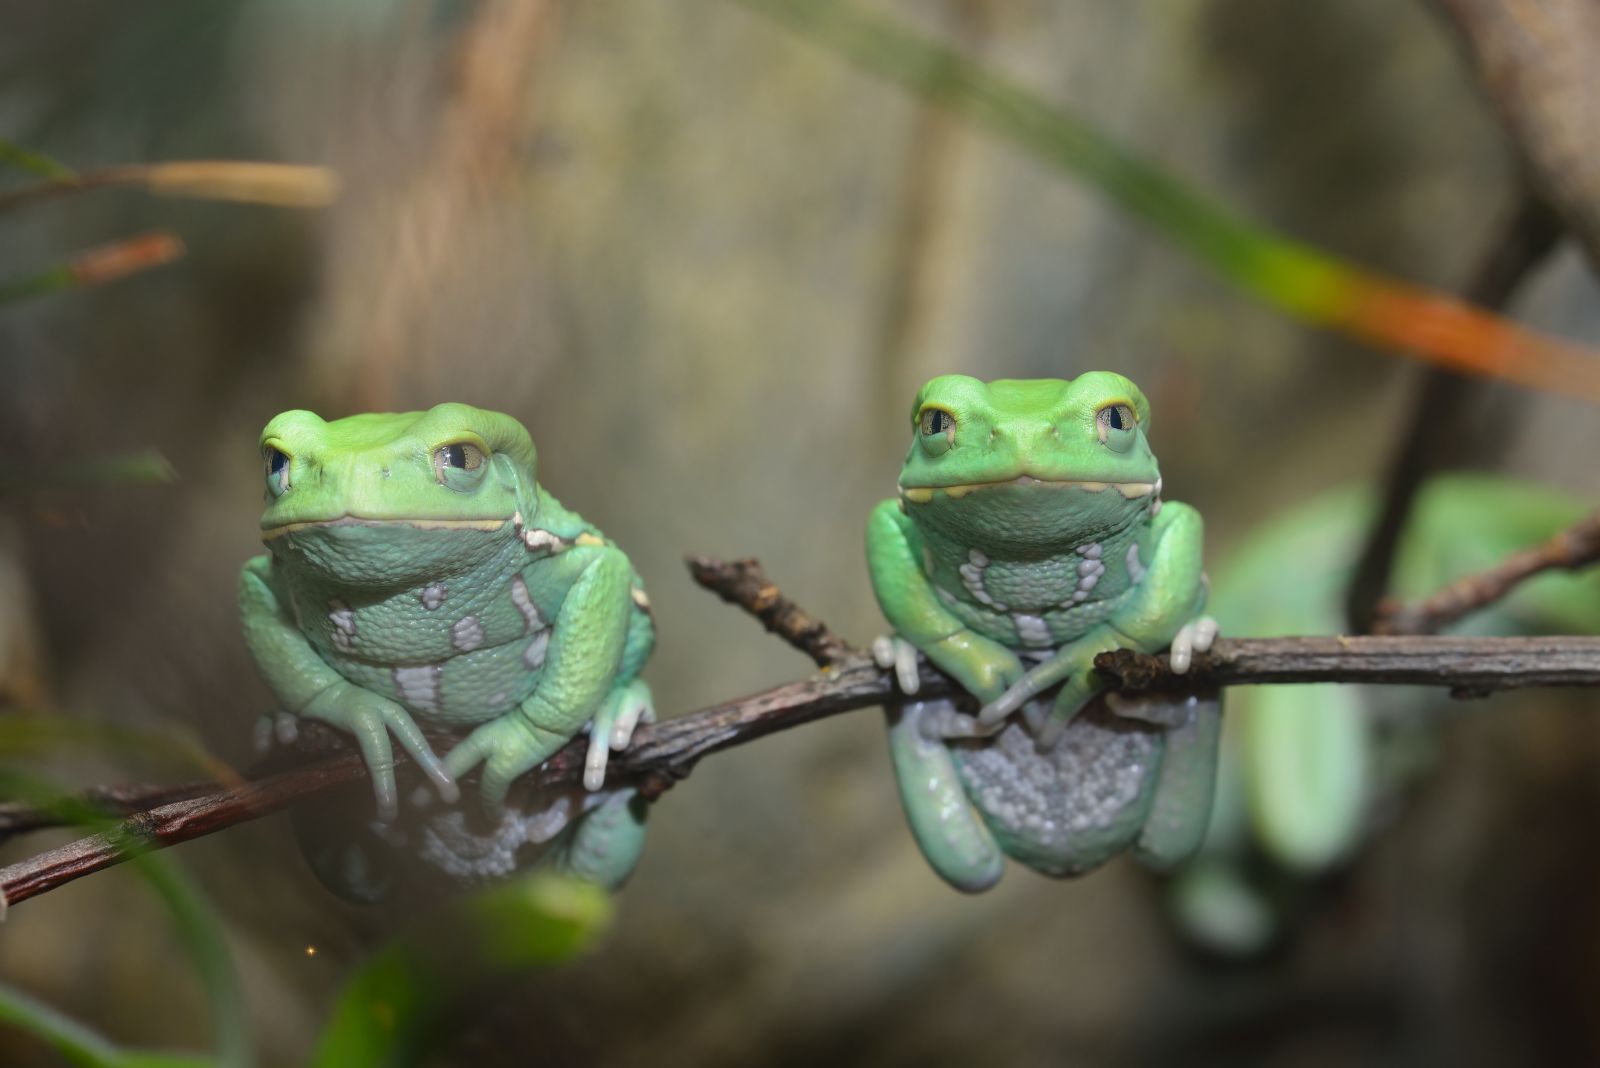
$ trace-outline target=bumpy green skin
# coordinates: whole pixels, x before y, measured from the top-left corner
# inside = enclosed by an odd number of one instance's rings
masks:
[[[897,634],[958,681],[984,705],[975,721],[935,702],[912,703],[890,714],[891,750],[909,823],[924,854],[938,873],[963,891],[985,890],[1002,874],[1002,852],[1050,876],[1079,875],[1128,847],[1153,866],[1176,865],[1198,848],[1209,812],[1220,710],[1218,701],[1104,701],[1091,665],[1097,652],[1122,647],[1158,652],[1199,616],[1205,601],[1201,517],[1187,505],[1160,502],[1160,473],[1147,441],[1148,403],[1132,381],[1110,372],[1090,372],[1073,380],[981,381],[963,376],[936,377],[920,391],[912,411],[913,440],[901,474],[899,499],[884,501],[871,515],[867,537],[869,568],[879,603]],[[1118,405],[1137,420],[1133,426],[1110,427],[1101,413]],[[924,416],[931,408],[947,414],[943,431],[930,434]],[[1035,696],[1059,682],[1053,703]]]
[[[307,411],[288,411],[269,422],[261,438],[269,485],[260,529],[269,552],[246,563],[239,590],[245,639],[265,679],[286,711],[353,732],[367,761],[382,818],[397,812],[391,733],[434,781],[445,800],[455,800],[455,778],[480,765],[482,799],[498,812],[512,780],[541,763],[592,723],[588,786],[599,788],[608,748],[624,746],[635,722],[651,717],[649,689],[636,677],[653,646],[654,632],[641,582],[623,553],[536,484],[536,453],[526,430],[511,417],[459,404],[441,404],[424,413],[364,414],[329,422]],[[634,813],[634,818],[579,821],[576,836],[605,825],[603,842],[564,842],[554,854],[608,858],[590,877],[613,884],[627,875],[642,846],[644,805],[603,808]],[[433,753],[417,723],[474,729],[442,761]],[[453,445],[479,461],[470,471],[441,461]],[[271,467],[276,454],[287,458],[277,473]]]

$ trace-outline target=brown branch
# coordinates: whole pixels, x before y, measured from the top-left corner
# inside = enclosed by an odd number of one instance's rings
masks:
[[[1189,672],[1177,676],[1169,671],[1166,657],[1119,649],[1096,656],[1095,667],[1122,690],[1185,690],[1200,686],[1335,682],[1449,687],[1454,697],[1476,697],[1498,690],[1542,686],[1600,686],[1600,637],[1463,638],[1423,636],[1333,637],[1218,640],[1209,654],[1195,654]]]
[[[1493,568],[1458,579],[1425,599],[1410,602],[1388,599],[1380,603],[1374,633],[1394,635],[1430,633],[1510,594],[1520,583],[1544,571],[1581,569],[1600,561],[1600,511],[1554,535],[1541,545],[1514,554]]]
[[[1101,655],[1096,666],[1126,689],[1293,682],[1377,682],[1447,686],[1460,696],[1529,685],[1600,685],[1600,638],[1467,639],[1424,637],[1296,638],[1219,641],[1210,653],[1196,656],[1189,675],[1172,676],[1164,658],[1123,651]],[[640,729],[627,750],[614,755],[608,770],[608,782],[634,784],[653,797],[684,776],[706,755],[816,720],[897,700],[894,677],[795,608],[773,617],[791,621],[774,631],[815,657],[814,648],[844,650],[819,674]],[[305,730],[305,749],[288,755],[302,764],[232,788],[221,788],[128,815],[113,833],[94,835],[0,869],[0,899],[13,904],[126,859],[131,850],[162,848],[273,813],[341,784],[360,780],[365,774],[361,759],[331,731]],[[695,571],[705,583],[755,615],[784,600],[750,560],[731,565],[701,558]],[[579,737],[523,780],[532,787],[580,782],[588,740]],[[919,696],[947,696],[958,692],[950,679],[925,666]]]
[[[764,573],[758,561],[752,558],[724,561],[712,557],[692,555],[685,560],[695,581],[727,602],[738,606],[761,621],[766,629],[813,659],[818,666],[825,668],[852,657],[862,657],[862,652],[832,633],[824,623],[812,617],[784,595]]]

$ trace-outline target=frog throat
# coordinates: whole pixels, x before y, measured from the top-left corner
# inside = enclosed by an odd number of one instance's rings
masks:
[[[1157,491],[1159,484],[1151,482],[1113,482],[1089,480],[1049,480],[1022,475],[1017,477],[993,481],[941,486],[900,486],[900,492],[905,501],[915,504],[929,503],[938,494],[953,499],[959,499],[975,491],[1004,486],[1037,486],[1049,489],[1078,489],[1093,493],[1101,492],[1113,487],[1126,499],[1131,500],[1149,496]]]

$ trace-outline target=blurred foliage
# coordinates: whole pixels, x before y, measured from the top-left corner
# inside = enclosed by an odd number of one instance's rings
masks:
[[[774,16],[806,32],[874,74],[907,87],[925,99],[942,104],[1084,182],[1177,247],[1182,248],[1255,297],[1307,323],[1338,330],[1403,357],[1428,360],[1459,371],[1483,374],[1600,403],[1600,352],[1544,336],[1456,298],[1375,274],[1308,245],[1282,237],[1235,215],[1112,140],[1093,125],[954,51],[840,0],[736,0],[743,5]]]
[[[321,1068],[397,1068],[428,1062],[474,1005],[488,1001],[528,972],[566,962],[587,949],[607,926],[612,907],[607,892],[587,882],[546,872],[521,875],[469,895],[380,950],[358,968],[338,998],[312,1063]]]
[[[1349,860],[1372,829],[1374,814],[1432,763],[1433,733],[1454,702],[1429,688],[1314,685],[1241,687],[1230,690],[1217,804],[1201,858],[1177,882],[1173,896],[1179,917],[1196,941],[1228,953],[1256,953],[1281,931],[1275,912],[1284,881],[1311,878]],[[1345,592],[1376,508],[1376,492],[1368,487],[1346,487],[1290,508],[1240,542],[1217,568],[1211,608],[1226,635],[1239,637],[1340,633]],[[1397,549],[1392,594],[1405,599],[1421,597],[1546,540],[1590,511],[1586,499],[1537,485],[1483,474],[1434,477],[1421,490]],[[1520,585],[1511,595],[1455,624],[1449,632],[1488,635],[1600,633],[1600,568],[1578,573],[1546,572]],[[1246,859],[1259,857],[1255,872]]]

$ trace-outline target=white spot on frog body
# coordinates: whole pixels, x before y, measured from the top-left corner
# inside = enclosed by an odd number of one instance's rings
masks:
[[[980,569],[986,567],[990,562],[986,555],[976,548],[969,551],[969,559],[971,563]]]
[[[426,610],[433,611],[440,607],[446,599],[447,591],[446,587],[437,583],[433,583],[424,588],[419,595],[421,603]]]
[[[564,547],[565,543],[563,539],[551,532],[543,529],[534,528],[523,531],[523,539],[527,548],[531,552],[538,552],[555,553]]]
[[[1020,613],[1012,615],[1012,619],[1017,629],[1019,640],[1028,646],[1042,647],[1053,645],[1054,640],[1048,625],[1042,617]]]
[[[1140,558],[1138,544],[1134,543],[1130,545],[1127,553],[1126,560],[1130,581],[1135,584],[1141,582],[1147,571]]]
[[[469,615],[457,621],[451,628],[452,643],[456,649],[462,652],[469,652],[480,647],[483,643],[485,635],[481,624],[475,616]]]
[[[551,633],[547,630],[542,630],[532,638],[523,655],[523,662],[530,671],[539,669],[544,662]]]
[[[434,713],[439,712],[441,669],[439,665],[424,665],[411,667],[396,667],[391,671],[397,691],[404,702],[419,712]]]
[[[1076,548],[1076,552],[1081,555],[1091,559],[1099,559],[1102,552],[1102,547],[1100,543],[1094,542]]]
[[[525,632],[542,629],[545,625],[539,610],[532,600],[525,582],[521,575],[513,576],[511,587],[511,595],[514,605],[525,620]]]
[[[329,602],[328,620],[335,628],[332,635],[333,645],[342,652],[351,652],[357,635],[357,629],[354,611],[344,602],[336,599]]]

